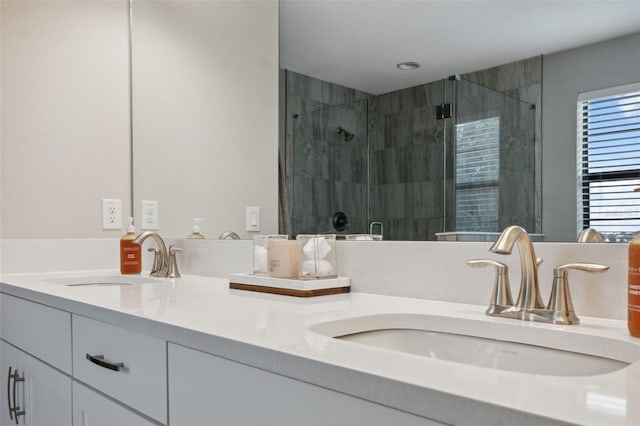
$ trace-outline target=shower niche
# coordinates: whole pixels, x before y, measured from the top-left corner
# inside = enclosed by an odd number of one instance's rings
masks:
[[[292,234],[313,233],[357,234],[368,233],[371,223],[382,223],[385,240],[435,240],[438,232],[498,232],[508,225],[518,224],[535,233],[539,224],[536,188],[536,114],[534,105],[456,76],[452,78],[377,96],[356,93],[350,97],[361,98],[335,105],[319,105],[307,101],[305,112],[287,115],[286,195],[288,203],[285,231]],[[294,74],[293,79],[309,78]]]

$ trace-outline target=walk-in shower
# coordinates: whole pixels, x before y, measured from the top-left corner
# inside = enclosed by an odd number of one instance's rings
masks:
[[[530,230],[536,229],[536,207],[535,110],[532,105],[462,78],[443,80],[358,101],[327,107],[296,115],[292,128],[292,169],[290,214],[292,234],[335,232],[332,220],[336,212],[343,212],[349,219],[348,234],[367,233],[371,222],[384,223],[385,239],[404,240],[435,240],[435,233],[456,231],[495,232],[515,222]]]

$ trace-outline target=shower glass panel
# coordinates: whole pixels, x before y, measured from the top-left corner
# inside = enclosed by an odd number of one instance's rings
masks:
[[[531,232],[535,232],[535,112],[533,105],[466,80],[453,81],[455,120],[453,130],[453,167],[454,185],[450,189],[454,203],[453,228],[447,230],[459,232],[498,232],[510,225],[520,225]]]
[[[426,84],[378,96],[369,100],[370,104],[369,134],[371,154],[371,221],[384,223],[384,240],[434,240],[436,232],[444,231],[446,204],[444,189],[446,183],[444,152],[450,144],[445,144],[444,129],[448,120],[436,118],[436,106],[443,104],[445,91],[444,80]]]
[[[351,234],[368,232],[369,177],[368,152],[368,100],[355,102],[313,111],[295,116],[293,130],[293,168],[291,218],[292,234],[309,233],[324,233]]]

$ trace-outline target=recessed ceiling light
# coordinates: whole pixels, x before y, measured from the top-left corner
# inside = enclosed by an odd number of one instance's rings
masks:
[[[416,62],[410,61],[406,62],[404,62],[397,64],[397,68],[401,70],[414,70],[420,67],[420,64]]]

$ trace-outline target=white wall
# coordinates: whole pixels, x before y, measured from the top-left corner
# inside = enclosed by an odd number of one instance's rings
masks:
[[[245,206],[259,206],[262,210],[262,233],[277,233],[278,79],[278,5],[276,1],[209,1],[201,2],[167,1],[157,2],[133,1],[133,57],[134,189],[136,218],[139,222],[140,200],[158,200],[160,204],[160,233],[170,237],[186,237],[191,231],[191,217],[202,217],[206,219],[200,226],[206,238],[216,238],[224,231],[232,230],[244,237],[250,237],[245,231]]]
[[[191,217],[206,217],[202,227],[207,236],[215,238],[222,231],[233,230],[244,236],[245,206],[262,206],[262,232],[277,231],[278,6],[276,1],[252,2],[162,2],[136,2],[135,30],[135,157],[137,199],[160,200],[160,231],[167,235],[186,236],[190,231]],[[130,162],[128,0],[33,1],[0,2],[2,79],[0,215],[2,238],[72,238],[119,237],[122,232],[101,230],[101,198],[120,198],[123,202],[123,226],[130,210]]]
[[[542,210],[543,232],[548,241],[575,241],[577,233],[577,167],[576,151],[577,143],[576,117],[578,93],[633,83],[640,81],[640,33],[546,56],[543,57],[542,131],[543,137],[542,166]]]
[[[124,212],[129,211],[130,179],[128,24],[128,4],[127,0],[39,1],[0,1],[1,17],[1,186],[1,237],[6,238],[82,238],[119,236],[122,231],[102,231],[101,212],[101,198],[122,198]]]

